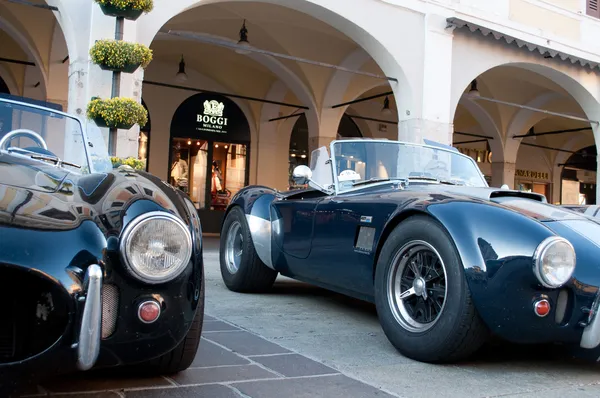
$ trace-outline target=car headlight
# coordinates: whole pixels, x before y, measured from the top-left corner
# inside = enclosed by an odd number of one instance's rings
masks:
[[[535,275],[542,285],[549,288],[558,288],[567,282],[571,277],[575,269],[576,263],[576,254],[574,249],[569,241],[561,237],[553,236],[542,241],[535,251],[533,259],[533,267]]]
[[[192,252],[192,239],[188,227],[177,217],[169,213],[158,211],[147,213],[131,221],[123,232],[120,244],[121,254],[127,269],[136,277],[144,282],[154,284],[162,283],[172,280],[182,273],[189,262]]]

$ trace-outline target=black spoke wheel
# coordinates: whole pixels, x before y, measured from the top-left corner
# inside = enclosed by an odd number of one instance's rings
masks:
[[[376,307],[381,325],[387,337],[397,350],[409,358],[425,362],[453,362],[466,358],[481,347],[487,339],[488,331],[479,316],[472,301],[460,256],[450,236],[438,221],[424,215],[416,215],[408,218],[400,223],[388,236],[381,250],[376,266],[374,286]]]
[[[446,273],[444,264],[438,252],[429,243],[422,241],[412,241],[403,246],[397,253],[389,270],[387,297],[395,319],[406,329],[415,332],[426,331],[436,323],[443,311],[446,300]]]

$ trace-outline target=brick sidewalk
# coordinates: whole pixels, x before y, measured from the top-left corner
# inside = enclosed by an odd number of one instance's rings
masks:
[[[203,329],[203,338],[195,361],[188,370],[172,377],[149,378],[145,379],[127,378],[102,378],[85,374],[64,377],[57,381],[30,390],[24,397],[44,396],[59,397],[71,397],[78,396],[91,398],[128,397],[150,398],[161,397],[177,398],[184,397],[234,398],[245,397],[257,398],[284,397],[378,397],[385,398],[394,396],[369,385],[348,377],[336,370],[297,353],[291,351],[231,324],[206,314]]]

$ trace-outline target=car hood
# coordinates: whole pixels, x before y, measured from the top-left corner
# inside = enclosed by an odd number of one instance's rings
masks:
[[[536,193],[488,187],[482,188],[468,187],[436,184],[436,185],[419,186],[418,190],[446,194],[455,199],[463,198],[478,201],[492,203],[520,213],[524,215],[542,222],[569,220],[576,220],[598,224],[596,221],[577,212],[571,210],[547,203],[545,196]]]
[[[82,175],[71,173],[67,170],[31,160],[14,156],[0,155],[0,227],[13,227],[43,230],[66,230],[75,229],[86,220],[91,220],[106,232],[110,230],[118,230],[123,211],[127,204],[140,199],[150,199],[169,211],[181,213],[175,204],[178,202],[174,190],[166,186],[158,179],[146,173],[140,173],[127,170],[114,170],[108,173],[99,173]]]

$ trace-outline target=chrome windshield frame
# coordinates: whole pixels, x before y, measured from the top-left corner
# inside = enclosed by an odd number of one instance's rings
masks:
[[[474,166],[482,180],[484,187],[489,187],[481,170],[473,158],[453,149],[440,146],[409,142],[395,140],[383,139],[357,138],[350,139],[334,140],[329,144],[330,162],[333,174],[335,195],[355,192],[370,187],[388,184],[393,182],[396,180],[392,179],[390,181],[380,182],[375,181],[371,184],[362,185],[342,191],[340,191],[338,177],[338,173],[334,159],[335,153],[334,149],[336,143],[345,142],[343,143],[352,142],[387,143],[397,143],[395,144],[417,147],[428,148],[433,150],[442,151],[468,159]]]
[[[27,107],[36,109],[63,116],[64,117],[69,118],[77,122],[80,128],[84,145],[85,157],[87,161],[87,169],[89,170],[89,174],[94,174],[92,159],[89,151],[88,146],[90,142],[88,138],[86,130],[80,118],[65,112],[42,106],[21,101],[14,100],[0,97],[0,103],[9,103],[21,106],[27,108]],[[78,174],[78,171],[69,170],[70,173]],[[81,170],[83,170],[85,165],[81,165]]]

